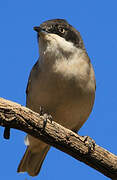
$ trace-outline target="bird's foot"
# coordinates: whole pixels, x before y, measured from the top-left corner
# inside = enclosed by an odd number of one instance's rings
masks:
[[[44,109],[41,105],[40,110],[40,116],[43,120],[43,131],[45,129],[47,122],[48,119],[52,124],[52,116],[44,112]]]
[[[87,146],[89,151],[87,152],[91,153],[90,152],[95,150],[95,142],[91,137],[87,136],[83,136],[84,138],[84,142],[86,146]]]

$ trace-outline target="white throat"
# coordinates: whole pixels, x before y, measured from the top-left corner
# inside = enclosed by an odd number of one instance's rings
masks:
[[[50,64],[53,63],[53,64],[57,61],[65,61],[63,60],[67,61],[65,62],[70,61],[70,59],[74,59],[74,57],[76,58],[82,54],[83,50],[80,48],[75,47],[75,45],[71,42],[66,41],[65,39],[55,34],[44,34],[44,35],[42,38],[40,35],[39,42],[39,46],[40,60],[42,61],[51,61],[49,62]],[[47,62],[46,62],[45,63],[49,63]],[[45,62],[41,62],[43,63]]]

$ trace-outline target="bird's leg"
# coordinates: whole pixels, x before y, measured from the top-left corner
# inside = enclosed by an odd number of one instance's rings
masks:
[[[44,109],[41,105],[40,107],[40,116],[43,116],[44,114]]]
[[[44,130],[47,123],[47,119],[48,121],[49,119],[52,124],[52,116],[44,112],[44,109],[41,105],[40,110],[40,115],[43,120],[43,130]]]

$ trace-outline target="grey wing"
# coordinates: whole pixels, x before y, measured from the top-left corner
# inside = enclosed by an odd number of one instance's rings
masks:
[[[35,76],[33,75],[37,76],[37,74],[39,67],[39,62],[37,59],[37,61],[34,65],[31,71],[29,76],[27,85],[26,90],[26,107],[27,105],[27,98],[31,87],[32,75]]]

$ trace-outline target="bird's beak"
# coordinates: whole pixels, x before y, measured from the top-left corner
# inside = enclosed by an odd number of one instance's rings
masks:
[[[39,32],[43,31],[41,27],[36,26],[33,28],[36,32],[40,33]]]
[[[40,36],[44,38],[46,34],[49,34],[47,32],[40,27],[36,27],[38,26],[34,27],[34,29],[38,34],[39,38]]]

